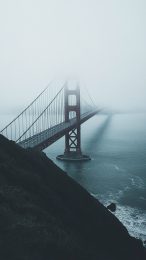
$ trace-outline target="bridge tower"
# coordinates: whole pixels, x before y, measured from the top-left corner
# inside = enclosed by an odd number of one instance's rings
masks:
[[[80,89],[78,84],[75,89],[69,89],[67,84],[66,84],[64,92],[64,97],[65,117],[65,121],[67,124],[70,120],[70,114],[71,112],[75,112],[76,116],[75,121],[76,119],[76,126],[75,128],[71,130],[69,129],[65,136],[65,150],[63,155],[61,155],[57,156],[57,159],[67,161],[85,161],[90,160],[90,157],[86,155],[83,155],[81,151],[81,134],[80,111]],[[70,99],[71,101],[72,97],[74,97],[74,101],[73,104],[70,104]]]

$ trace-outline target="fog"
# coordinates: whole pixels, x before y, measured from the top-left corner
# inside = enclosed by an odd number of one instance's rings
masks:
[[[146,22],[146,0],[37,0],[0,0],[0,72],[0,113],[15,111],[19,108],[24,108],[47,84],[51,79],[63,79],[71,80],[77,79],[81,85],[86,86],[96,101],[97,105],[117,109],[136,109],[140,110],[146,108],[146,32],[145,28]]]

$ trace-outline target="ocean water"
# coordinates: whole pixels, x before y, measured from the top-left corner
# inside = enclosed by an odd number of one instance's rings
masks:
[[[50,158],[60,167],[85,188],[95,197],[106,206],[111,202],[115,202],[117,206],[117,209],[115,214],[126,227],[131,235],[140,238],[144,241],[146,240],[146,114],[120,114],[111,116],[103,115],[97,115],[82,125],[82,152],[85,154],[90,155],[91,161],[78,163],[57,161],[56,156],[64,152],[64,137],[45,150],[46,155]]]

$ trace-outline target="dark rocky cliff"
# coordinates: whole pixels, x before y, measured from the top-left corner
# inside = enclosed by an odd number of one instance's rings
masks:
[[[113,214],[108,211],[99,201],[95,199],[83,188],[69,177],[42,153],[31,150],[24,150],[12,142],[0,135],[0,260],[78,260],[83,259],[94,260],[142,260],[146,259],[146,254],[145,249],[140,241],[134,238],[130,237],[126,229]]]

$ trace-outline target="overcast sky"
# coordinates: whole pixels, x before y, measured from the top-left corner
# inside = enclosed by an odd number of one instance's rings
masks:
[[[75,79],[80,80],[81,84],[86,85],[96,100],[98,104],[109,107],[122,108],[135,108],[140,109],[146,107],[146,4],[146,0],[16,0],[0,0],[0,113],[10,109],[14,110],[18,107],[23,107],[31,101],[47,84],[52,78],[61,79]]]

